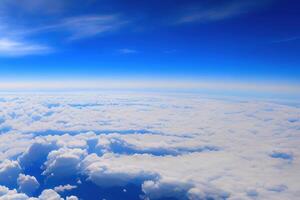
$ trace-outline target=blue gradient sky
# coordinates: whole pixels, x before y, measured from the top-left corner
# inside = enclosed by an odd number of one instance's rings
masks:
[[[184,1],[174,0],[159,1],[119,0],[83,0],[75,1],[69,0],[49,1],[26,0],[21,2],[16,0],[5,0],[0,2],[0,79],[5,80],[41,80],[72,79],[127,78],[189,79],[196,80],[201,78],[263,81],[299,83],[300,71],[300,13],[300,2],[295,0],[282,1],[278,0],[245,1],[189,0]]]

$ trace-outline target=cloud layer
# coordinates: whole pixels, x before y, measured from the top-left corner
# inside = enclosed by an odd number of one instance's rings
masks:
[[[247,101],[230,98],[208,98],[193,94],[121,93],[89,93],[83,94],[74,92],[63,94],[46,93],[34,94],[1,94],[0,101],[0,161],[0,199],[22,199],[26,200],[43,199],[67,199],[71,200],[82,199],[217,199],[295,199],[300,195],[299,184],[299,149],[300,111],[299,107],[271,102],[251,100]]]

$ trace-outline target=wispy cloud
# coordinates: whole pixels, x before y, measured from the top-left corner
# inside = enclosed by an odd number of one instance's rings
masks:
[[[11,14],[10,12],[14,10],[16,10],[21,13],[30,14],[36,14],[37,12],[42,15],[49,15],[61,13],[67,9],[68,1],[69,0],[61,0],[57,1],[49,0],[21,0],[23,1],[15,0],[1,0],[0,3],[0,10],[6,14]]]
[[[27,38],[34,35],[38,34],[42,34],[46,32],[62,32],[67,34],[67,40],[76,40],[91,37],[97,36],[101,34],[112,32],[117,30],[129,22],[120,20],[119,15],[88,15],[86,16],[80,16],[65,18],[56,23],[32,28],[17,28],[9,26],[5,21],[1,20],[0,23],[0,33],[3,37],[0,37],[0,56],[22,56],[36,54],[43,54],[52,52],[53,48],[43,45],[36,43],[29,42]],[[127,49],[123,49],[122,52],[125,53],[132,53],[135,51]]]
[[[0,56],[13,56],[11,57],[17,56],[21,56],[37,54],[43,54],[48,53],[52,51],[53,50],[49,47],[37,44],[33,44],[21,41],[18,41],[10,39],[4,38],[0,38]]]
[[[128,22],[120,20],[118,16],[116,15],[93,15],[91,16],[83,16],[68,18],[64,19],[62,22],[55,27],[53,28],[60,28],[70,32],[71,34],[70,40],[71,39],[78,39],[95,36],[104,33],[114,31],[120,28]]]
[[[179,19],[174,23],[177,24],[196,22],[204,23],[206,22],[217,21],[227,19],[243,13],[246,13],[254,7],[258,6],[257,2],[243,1],[229,1],[224,4],[220,6],[208,7],[202,7],[187,9],[185,13],[181,16],[180,15]],[[266,1],[259,2],[259,6],[260,5]]]
[[[118,49],[118,53],[123,54],[133,54],[138,53],[138,51],[134,49],[124,48],[120,49]]]
[[[293,41],[300,40],[300,36],[295,36],[297,37],[292,37],[276,40],[271,42],[274,43],[278,43],[289,42]]]
[[[31,34],[29,30],[30,29],[24,29],[18,28],[9,24],[9,20],[3,17],[0,17],[0,56],[3,57],[17,57],[31,55],[36,55],[45,54],[49,53],[53,51],[53,48],[44,44],[40,44],[39,42],[35,42],[27,39],[30,34]]]
[[[118,30],[129,22],[124,20],[121,20],[119,16],[113,14],[111,15],[92,15],[76,16],[62,19],[56,23],[25,30],[26,31],[19,31],[19,33],[24,34],[34,34],[46,32],[65,32],[69,35],[68,40],[75,40],[80,39],[97,36],[105,33],[112,32]]]
[[[71,12],[71,8],[78,5],[79,9],[87,5],[92,9],[92,5],[91,1],[79,0],[75,4],[68,0],[53,1],[49,0],[45,0],[41,1],[37,0],[25,0],[21,2],[17,0],[2,0],[0,3],[0,37],[15,36],[23,38],[29,35],[53,32],[59,32],[68,34],[68,39],[73,40],[96,36],[100,34],[115,31],[129,22],[123,20],[125,16],[121,16],[116,12],[107,13],[99,12],[80,12],[81,14],[75,12]],[[23,18],[17,21],[15,19],[20,17],[18,16],[24,16]],[[32,16],[35,16],[39,19],[33,19]],[[16,13],[20,13],[17,16]]]
[[[59,193],[62,192],[68,191],[74,189],[78,187],[76,185],[72,185],[68,184],[66,185],[60,185],[56,187],[54,187],[54,190]]]

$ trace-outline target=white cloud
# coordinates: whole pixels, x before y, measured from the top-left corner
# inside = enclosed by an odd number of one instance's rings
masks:
[[[64,200],[60,195],[53,190],[51,189],[47,189],[42,191],[41,195],[38,196],[40,197],[28,197],[26,194],[22,193],[18,193],[17,190],[10,190],[9,188],[2,186],[0,186],[0,200]],[[73,196],[70,196],[66,197],[66,200],[78,200],[78,198],[77,197],[72,195]]]
[[[82,164],[83,166],[82,172],[89,177],[87,178],[92,181],[96,184],[102,187],[123,186],[131,182],[139,182],[144,180],[151,179],[158,177],[156,173],[149,170],[144,170],[137,166],[135,167],[124,162],[120,167],[116,166],[112,163],[107,161],[114,159],[114,155],[107,154],[102,157],[98,157],[94,154],[92,154],[88,156],[85,159]]]
[[[2,186],[0,186],[0,200],[29,200],[28,196],[22,193],[18,193],[15,189],[13,190],[9,190],[9,188]]]
[[[225,192],[212,187],[210,187],[206,185],[202,185],[202,186],[195,187],[188,190],[187,194],[186,194],[188,199],[193,200],[210,199],[215,199],[217,200],[226,199],[231,196],[229,194]],[[245,198],[244,196],[243,198]],[[232,199],[234,199],[233,197]]]
[[[17,161],[5,160],[0,163],[0,185],[4,185],[8,186],[13,187],[16,185],[17,179],[18,176],[21,171],[21,169],[19,164]]]
[[[197,141],[193,138],[185,138],[176,136],[164,135],[142,134],[127,135],[121,134],[111,134],[107,135],[100,135],[96,148],[101,152],[110,152],[131,154],[138,153],[147,153],[157,155],[175,155],[194,152],[212,151],[216,151],[220,150],[220,148],[206,142]],[[147,143],[144,142],[146,139]]]
[[[28,195],[30,195],[38,189],[40,185],[34,176],[25,175],[23,174],[19,174],[17,181],[19,187],[18,189],[19,191]]]
[[[39,169],[41,165],[45,162],[48,155],[51,151],[57,148],[56,144],[52,142],[48,142],[43,140],[37,140],[37,141],[27,147],[26,151],[18,158],[19,162],[21,165],[23,169],[32,169],[38,167]]]
[[[199,184],[196,186],[190,183],[186,182],[181,182],[178,180],[161,180],[157,181],[146,181],[142,184],[142,188],[148,198],[153,199],[169,198],[184,199],[196,200],[207,199],[216,199],[214,200],[221,199],[219,200],[229,198],[230,194],[214,187],[208,184]]]
[[[281,39],[276,40],[271,43],[276,43],[291,42],[297,40],[299,40],[300,38],[300,36],[295,36],[297,37],[292,37]]]
[[[119,15],[115,14],[111,14],[109,15],[86,15],[63,18],[59,21],[55,23],[37,27],[37,28],[30,29],[26,30],[27,34],[34,34],[48,31],[55,32],[65,32],[69,34],[68,40],[76,40],[85,38],[98,36],[102,34],[111,33],[118,30],[130,22],[121,19]]]
[[[193,187],[191,184],[185,183],[179,183],[178,181],[174,180],[167,183],[163,183],[159,181],[146,181],[142,184],[142,188],[146,195],[151,199],[157,199],[169,197],[172,198],[182,199],[186,199],[187,197],[187,191],[189,191],[189,189]],[[203,197],[206,198],[206,197],[207,196]]]
[[[68,184],[66,185],[61,185],[54,187],[54,190],[59,193],[62,192],[70,190],[77,188],[77,186]]]
[[[202,22],[200,23],[215,21],[222,20],[233,17],[237,15],[246,13],[253,9],[254,8],[258,7],[266,3],[266,1],[262,0],[261,2],[257,3],[258,2],[248,1],[229,1],[213,7],[207,7],[203,6],[199,8],[186,9],[186,13],[188,13],[180,17],[180,19],[175,23],[178,24],[185,23],[198,22]]]
[[[54,190],[50,189],[46,189],[48,190],[44,190],[39,197],[38,200],[63,200],[63,198],[61,198],[59,194],[57,194]]]
[[[5,3],[1,2],[0,5],[0,56],[5,57],[16,57],[32,55],[38,55],[51,53],[55,52],[55,48],[49,45],[40,43],[35,41],[29,41],[29,37],[33,38],[34,35],[49,32],[63,32],[68,34],[68,40],[74,40],[96,36],[107,33],[111,33],[118,30],[128,23],[127,21],[123,20],[117,14],[105,15],[91,15],[77,16],[66,18],[62,18],[56,22],[46,23],[43,25],[37,25],[33,27],[22,28],[13,26],[8,23],[8,17],[5,18],[1,16]],[[16,2],[13,4],[20,5],[19,9],[31,12],[37,9],[42,10],[46,13],[60,11],[63,5],[58,3],[51,2],[51,6],[46,6],[50,1],[39,3],[33,0],[28,3],[22,3]],[[44,9],[50,7],[55,9]]]
[[[65,198],[67,199],[65,200],[77,200],[79,199],[75,196],[70,196]]]
[[[21,13],[32,14],[32,13],[36,14],[37,11],[41,11],[40,14],[43,15],[48,15],[61,13],[66,7],[65,8],[67,0],[56,1],[46,0],[41,1],[35,0],[26,0],[19,2],[21,1],[15,0],[2,0],[0,3],[0,9],[1,13],[13,15],[16,14],[11,12],[12,10],[16,11],[16,10]]]
[[[116,15],[90,15],[88,16],[81,16],[69,18],[64,19],[62,23],[57,26],[71,32],[72,35],[71,35],[70,39],[77,39],[94,36],[104,33],[114,31],[120,28],[125,24],[127,23],[127,22],[120,20],[118,16]]]
[[[33,44],[26,42],[20,41],[4,38],[0,38],[0,56],[19,56],[32,55],[43,54],[48,53],[52,51],[51,48],[50,48],[46,46],[37,44]]]
[[[39,197],[51,196],[55,199],[60,199],[59,191],[66,191],[67,195],[77,194],[88,184],[94,183],[104,191],[110,187],[121,187],[120,191],[124,196],[133,192],[126,186],[131,183],[142,189],[138,195],[143,194],[145,198],[156,199],[167,197],[187,198],[192,200],[208,198],[249,199],[253,198],[266,199],[296,199],[299,195],[299,178],[294,175],[299,173],[299,126],[300,107],[259,100],[224,98],[208,98],[194,94],[120,93],[88,93],[84,94],[74,92],[61,94],[0,94],[0,116],[4,119],[1,126],[11,126],[10,130],[1,134],[0,157],[3,161],[0,165],[0,183],[13,189],[18,177],[34,181],[34,175],[41,185],[40,189],[53,189],[44,193]],[[4,189],[4,193],[11,193],[11,196],[20,196],[26,200],[28,192],[14,190]],[[10,183],[3,179],[11,176]],[[50,178],[58,178],[59,181]],[[129,192],[124,193],[123,189]]]
[[[230,196],[228,192],[219,189],[210,182],[210,180],[200,176],[201,171],[201,163],[208,159],[210,156],[208,152],[203,155],[199,153],[186,156],[173,156],[157,157],[145,154],[128,156],[126,155],[121,155],[105,154],[104,156],[100,157],[93,155],[88,156],[83,162],[84,167],[83,172],[88,175],[89,179],[98,185],[103,187],[114,186],[123,186],[129,183],[133,183],[137,184],[142,183],[142,187],[145,195],[151,199],[157,199],[167,197],[175,197],[179,199],[184,199],[190,196],[202,195],[198,198],[210,198],[214,197],[223,198]],[[197,194],[193,188],[197,188],[198,193]],[[207,170],[207,166],[203,167]]]
[[[87,80],[80,81],[72,80],[44,81],[12,81],[0,81],[0,91],[5,91],[9,90],[14,91],[49,91],[58,90],[56,91],[77,90],[94,90],[96,91],[105,89],[120,90],[130,90],[134,89],[145,90],[169,90],[182,92],[189,91],[209,91],[216,94],[225,93],[241,94],[252,98],[256,95],[263,97],[268,97],[277,100],[291,100],[295,102],[300,99],[299,90],[300,84],[283,82],[279,83],[269,82],[262,82],[255,80],[247,82],[241,81],[230,81],[207,79],[203,78],[200,80],[176,80],[172,79],[160,80],[131,79],[115,80],[117,79]]]
[[[60,179],[66,176],[70,176],[75,174],[78,173],[79,166],[80,162],[84,157],[87,154],[85,150],[79,149],[74,149],[60,148],[62,149],[51,151],[49,154],[47,160],[45,164],[45,170],[42,175],[52,176],[50,177],[60,178]]]
[[[121,48],[123,49],[118,49],[118,52],[121,54],[134,54],[138,53],[138,51],[133,49],[125,48]]]

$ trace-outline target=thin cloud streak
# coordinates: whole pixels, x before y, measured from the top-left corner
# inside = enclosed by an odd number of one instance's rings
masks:
[[[0,38],[0,56],[12,56],[10,57],[21,56],[37,54],[44,54],[52,51],[54,50],[49,47],[37,44],[33,44],[15,40],[4,38]]]
[[[42,54],[49,53],[53,52],[53,48],[48,46],[36,43],[28,42],[26,38],[30,36],[47,32],[67,32],[69,36],[68,36],[67,40],[77,40],[86,38],[90,37],[94,37],[105,33],[112,32],[117,30],[129,22],[120,20],[118,15],[88,15],[86,16],[79,16],[75,17],[65,18],[56,24],[41,26],[41,27],[22,29],[13,28],[9,26],[1,20],[0,23],[0,33],[2,34],[2,38],[0,38],[0,56],[5,56],[9,57],[14,56],[23,56],[37,54]],[[133,51],[129,52],[129,51],[123,53],[133,53]]]
[[[289,42],[297,40],[300,40],[300,36],[296,36],[298,37],[291,37],[279,40],[274,41],[271,43],[278,43]]]
[[[64,19],[62,23],[56,27],[58,28],[62,28],[71,33],[71,35],[70,39],[78,39],[95,36],[100,34],[117,30],[126,24],[127,22],[120,20],[118,16],[116,15],[93,15],[91,16],[83,16],[75,17]]]
[[[121,54],[134,54],[138,53],[138,51],[133,49],[125,48],[121,48],[123,49],[118,49],[118,52]]]
[[[187,9],[186,12],[188,14],[184,14],[174,23],[176,24],[180,24],[198,22],[203,23],[216,21],[223,20],[248,12],[259,5],[256,3],[255,1],[255,3],[248,1],[242,1],[238,2],[234,1],[218,7],[206,8],[197,8]],[[262,1],[258,4],[263,4],[267,1]]]
[[[119,16],[113,14],[111,15],[90,15],[71,17],[62,19],[57,23],[47,25],[34,28],[31,28],[15,31],[12,34],[15,36],[22,36],[38,34],[46,32],[65,32],[69,34],[69,40],[75,40],[80,39],[97,36],[103,33],[112,32],[118,30],[130,22],[121,20]]]

